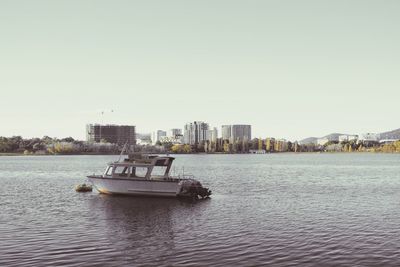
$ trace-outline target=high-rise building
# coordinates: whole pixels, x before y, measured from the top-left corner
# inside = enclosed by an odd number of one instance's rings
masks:
[[[173,144],[179,144],[183,143],[183,138],[182,129],[174,128],[169,131],[169,138]]]
[[[231,138],[231,132],[232,126],[230,125],[222,125],[222,130],[221,128],[222,135],[222,139],[225,140],[230,140]]]
[[[153,145],[154,145],[164,137],[168,136],[167,135],[167,132],[162,130],[158,130],[154,132],[153,131],[152,141]]]
[[[172,137],[176,138],[180,136],[182,136],[182,129],[174,128],[170,130],[169,136]]]
[[[223,140],[229,140],[230,143],[236,143],[245,141],[250,141],[251,139],[251,125],[223,125],[222,128],[222,136]]]
[[[209,129],[209,125],[207,123],[199,121],[194,121],[193,123],[189,123],[185,125],[184,130],[184,142],[185,144],[196,145],[200,144],[203,141],[207,140],[207,130]]]
[[[215,127],[211,130],[207,130],[206,135],[206,140],[210,141],[211,142],[216,143],[217,141],[218,135],[218,131],[216,127]]]
[[[105,141],[110,143],[119,144],[123,144],[127,143],[129,145],[136,145],[136,135],[135,126],[121,125],[110,125],[90,124],[86,125],[86,134],[88,142],[98,142]]]

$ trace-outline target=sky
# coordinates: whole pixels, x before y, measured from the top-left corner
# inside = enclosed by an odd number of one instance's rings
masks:
[[[85,124],[90,123],[106,123],[136,125],[138,133],[145,133],[160,129],[183,128],[185,123],[200,120],[218,128],[224,124],[252,124],[253,137],[272,137],[296,140],[312,136],[322,136],[333,132],[348,133],[379,132],[400,128],[399,114],[400,80],[400,1],[363,0],[243,1],[226,0],[176,1],[119,1],[61,0],[37,1],[1,0],[0,8],[0,136],[21,135],[26,138],[43,136],[85,138]]]

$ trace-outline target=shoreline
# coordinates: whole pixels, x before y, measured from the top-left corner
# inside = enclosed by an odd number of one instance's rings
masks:
[[[150,153],[142,152],[145,154],[171,155],[263,155],[286,154],[400,154],[400,152],[393,152],[371,151],[365,151],[345,152],[341,151],[335,152],[326,151],[328,152],[276,152],[260,154],[250,153],[206,153],[202,152],[198,153]],[[118,156],[121,154],[95,153],[86,153],[64,154],[26,154],[18,152],[11,153],[7,152],[8,153],[0,153],[0,157],[8,156],[12,157],[17,156],[108,156]]]

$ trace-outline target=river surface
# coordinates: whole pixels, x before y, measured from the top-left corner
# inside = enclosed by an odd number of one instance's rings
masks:
[[[156,199],[103,195],[96,192],[78,193],[74,191],[74,186],[85,181],[85,175],[102,172],[107,162],[117,160],[118,156],[46,156],[0,157],[0,266],[400,266],[400,154],[313,154],[232,155],[177,155],[176,171],[185,165],[185,173],[192,173],[213,191],[212,199],[195,202],[170,199]]]

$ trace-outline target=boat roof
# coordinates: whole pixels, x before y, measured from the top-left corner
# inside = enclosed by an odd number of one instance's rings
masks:
[[[133,154],[129,154],[127,158],[123,159],[125,160],[121,162],[114,162],[109,164],[109,165],[120,166],[135,166],[139,167],[158,166],[170,166],[175,158],[170,156],[163,156],[148,154],[135,153]]]

